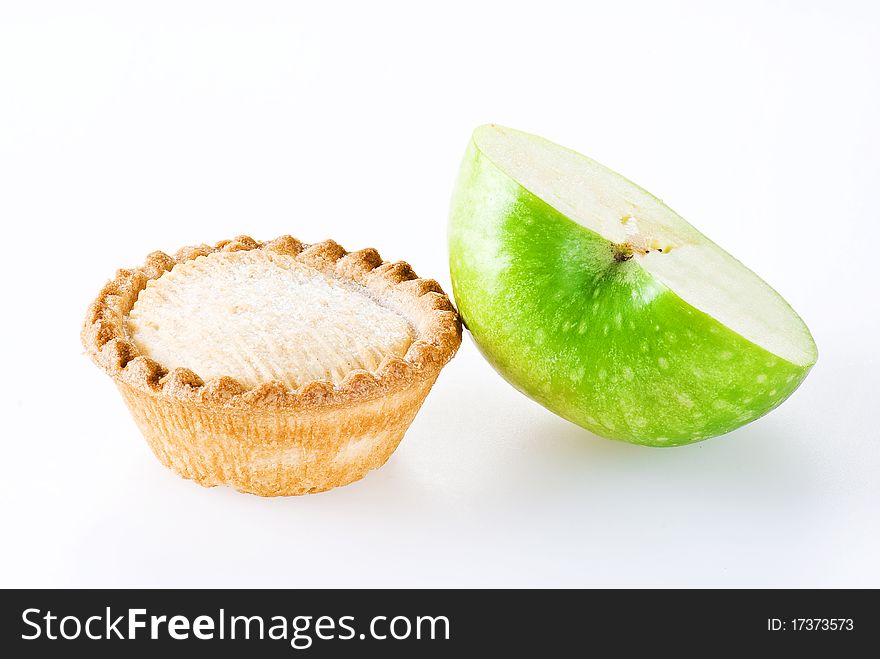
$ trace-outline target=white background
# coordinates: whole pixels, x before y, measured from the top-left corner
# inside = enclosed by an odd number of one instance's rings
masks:
[[[3,350],[0,586],[880,586],[880,454],[877,263],[880,241],[876,200],[880,170],[880,15],[875,2],[597,3],[494,3],[187,3],[4,3],[0,12],[0,220],[2,224]],[[262,499],[221,488],[205,489],[177,477],[154,460],[112,384],[83,354],[78,335],[85,308],[115,268],[137,264],[150,251],[248,234],[264,240],[287,232],[311,243],[331,236],[350,250],[375,245],[388,260],[404,259],[448,288],[444,226],[451,188],[469,132],[488,121],[538,133],[589,154],[648,188],[774,285],[802,315],[819,343],[820,361],[799,391],[776,412],[727,436],[686,448],[652,449],[602,440],[552,415],[508,386],[484,362],[468,339],[441,377],[397,453],[386,466],[354,485],[306,498]]]

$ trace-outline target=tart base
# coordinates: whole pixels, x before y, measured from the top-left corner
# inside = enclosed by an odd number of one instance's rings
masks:
[[[190,402],[161,398],[122,382],[116,383],[144,437],[160,462],[181,476],[207,487],[228,485],[242,492],[263,496],[289,496],[321,492],[356,481],[385,463],[397,447],[436,380],[436,375],[391,395],[339,408],[300,411],[217,409]]]

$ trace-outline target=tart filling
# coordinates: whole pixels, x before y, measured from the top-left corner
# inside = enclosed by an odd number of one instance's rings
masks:
[[[326,380],[338,385],[354,369],[375,370],[386,356],[403,357],[414,338],[414,327],[400,312],[384,306],[364,288],[329,277],[287,256],[260,250],[219,252],[177,265],[159,279],[148,282],[126,319],[125,330],[139,351],[169,369],[183,367],[192,369],[203,379],[231,376],[248,388],[277,380],[293,390],[312,380]]]

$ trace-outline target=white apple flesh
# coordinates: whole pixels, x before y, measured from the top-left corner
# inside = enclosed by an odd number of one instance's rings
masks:
[[[730,431],[774,409],[796,389],[817,359],[816,346],[805,324],[777,292],[655,197],[599,163],[539,137],[494,125],[477,128],[465,154],[452,202],[449,229],[450,263],[454,294],[462,318],[485,357],[513,385],[554,412],[602,436],[656,446],[687,444]]]

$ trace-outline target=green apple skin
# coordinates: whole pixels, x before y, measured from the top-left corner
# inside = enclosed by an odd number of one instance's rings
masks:
[[[798,366],[770,353],[688,304],[633,261],[616,261],[607,240],[558,212],[498,169],[471,141],[462,163],[451,206],[449,230],[450,269],[454,295],[462,319],[485,358],[513,386],[557,414],[603,437],[654,446],[684,445],[727,433],[766,414],[784,401],[800,385],[813,365]]]

